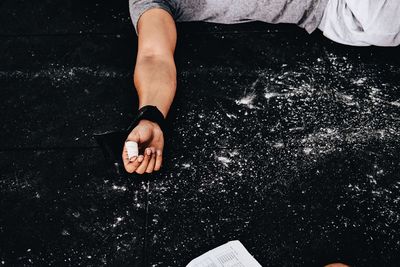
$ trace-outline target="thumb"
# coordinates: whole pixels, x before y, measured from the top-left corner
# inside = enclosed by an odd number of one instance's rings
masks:
[[[138,132],[134,130],[134,131],[131,132],[128,136],[125,142],[129,141],[133,141],[134,142],[139,143],[140,137]]]
[[[132,131],[128,136],[126,140],[125,141],[123,151],[123,158],[128,160],[126,163],[133,161],[137,158],[139,153],[138,148],[139,142],[139,135],[136,131]],[[130,142],[132,142],[135,144],[130,144]],[[124,164],[126,165],[125,162],[124,160]]]

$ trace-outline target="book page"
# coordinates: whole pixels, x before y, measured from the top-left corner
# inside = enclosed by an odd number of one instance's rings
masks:
[[[240,241],[236,240],[235,241],[231,241],[212,250],[211,250],[204,254],[191,261],[186,267],[262,267],[251,255],[242,244]]]

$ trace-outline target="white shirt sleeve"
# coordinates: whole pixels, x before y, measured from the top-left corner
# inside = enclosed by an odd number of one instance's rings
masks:
[[[319,27],[325,36],[336,42],[349,45],[360,46],[367,46],[371,45],[382,46],[398,46],[400,43],[400,0],[329,0]]]

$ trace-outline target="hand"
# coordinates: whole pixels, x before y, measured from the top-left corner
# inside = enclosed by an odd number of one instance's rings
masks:
[[[162,162],[162,155],[164,144],[164,138],[163,133],[161,129],[158,124],[147,120],[141,120],[139,123],[132,131],[129,135],[126,141],[133,141],[138,143],[139,149],[139,156],[128,159],[128,156],[126,147],[124,144],[122,155],[123,160],[125,169],[129,173],[135,172],[139,174],[147,173],[151,173],[160,169]]]

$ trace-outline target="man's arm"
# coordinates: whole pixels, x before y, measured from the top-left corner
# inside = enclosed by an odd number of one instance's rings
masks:
[[[156,106],[162,113],[166,117],[175,95],[176,87],[176,70],[173,56],[176,44],[177,33],[174,20],[168,12],[162,9],[155,8],[147,11],[141,16],[138,22],[138,51],[134,76],[134,82],[139,98],[139,108],[148,105]],[[164,144],[164,137],[160,128],[156,123],[146,120],[142,120],[129,135],[127,140],[137,142],[141,151],[143,151],[143,155],[129,159],[128,158],[125,145],[122,153],[125,169],[130,173],[135,172],[141,174],[145,172],[148,173],[159,170],[162,162],[162,155]]]

